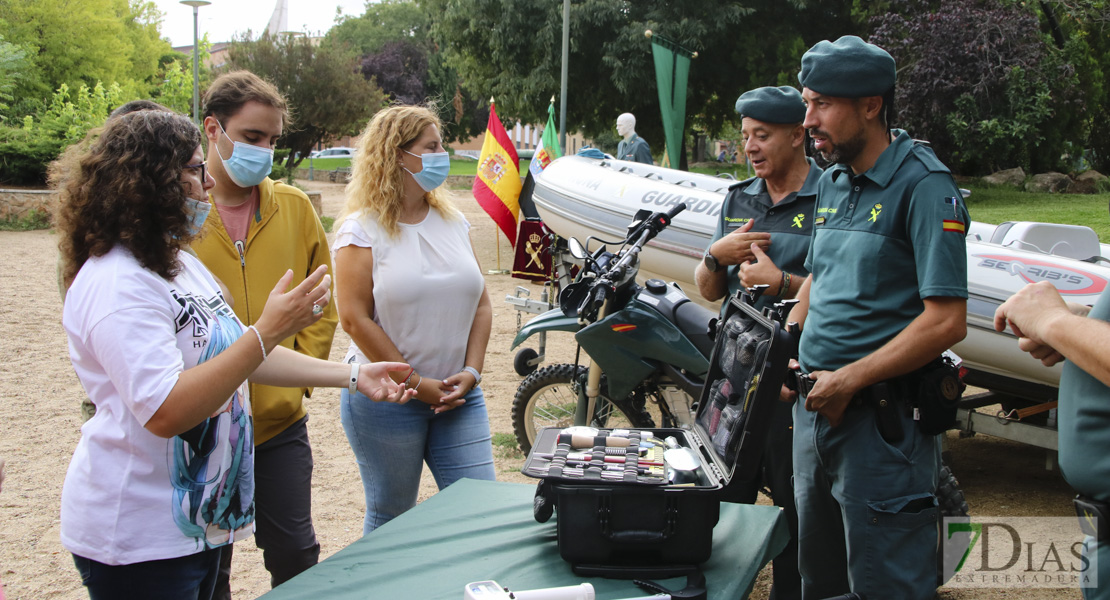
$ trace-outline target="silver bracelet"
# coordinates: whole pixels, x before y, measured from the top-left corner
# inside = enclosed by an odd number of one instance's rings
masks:
[[[246,329],[253,330],[257,337],[262,352],[263,360],[264,362],[267,358],[267,352],[264,345],[261,334],[253,324]]]

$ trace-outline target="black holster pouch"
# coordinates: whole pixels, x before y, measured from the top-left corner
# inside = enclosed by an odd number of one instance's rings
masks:
[[[1092,537],[1097,541],[1101,542],[1110,539],[1110,530],[1108,526],[1110,515],[1110,504],[1082,495],[1077,495],[1073,501],[1080,527],[1083,533]]]
[[[904,439],[905,432],[902,424],[901,403],[893,396],[890,383],[886,381],[877,383],[862,390],[859,397],[863,404],[870,406],[875,411],[876,427],[883,440],[892,445],[899,443]]]
[[[924,435],[937,435],[945,432],[955,424],[958,404],[965,386],[960,378],[958,368],[947,356],[941,356],[904,379],[909,386],[909,396],[912,400],[915,412],[914,416],[920,430]]]

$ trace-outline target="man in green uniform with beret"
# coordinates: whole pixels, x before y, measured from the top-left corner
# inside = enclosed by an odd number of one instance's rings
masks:
[[[793,298],[807,273],[803,265],[810,243],[814,205],[821,169],[805,155],[805,134],[802,124],[806,107],[795,87],[762,87],[747,92],[736,101],[736,110],[742,120],[743,149],[756,173],[755,177],[731,186],[723,203],[715,234],[702,262],[696,267],[695,280],[703,297],[711,301],[734,295],[738,290],[760,284],[769,286],[757,305],[761,308],[785,298]],[[737,501],[754,503],[759,489],[764,485],[770,489],[775,505],[782,507],[791,532],[791,541],[773,563],[774,600],[789,600],[802,597],[797,566],[797,516],[792,489],[792,407],[786,403],[778,403],[772,415],[770,429],[766,439],[760,478],[747,483]]]
[[[1008,325],[1019,338],[1019,347],[1050,367],[1066,359],[1060,379],[1058,418],[1058,444],[1060,469],[1066,480],[1079,494],[1075,502],[1081,527],[1087,535],[1081,551],[1094,572],[1079,574],[1084,598],[1088,600],[1110,600],[1110,446],[1110,303],[1110,294],[1102,294],[1093,308],[1064,301],[1052,283],[1043,281],[1028,285],[1000,306],[995,315],[995,328],[1002,332]]]
[[[940,436],[926,433],[914,417],[936,406],[936,398],[923,397],[917,372],[966,335],[966,227],[970,220],[950,173],[927,146],[916,142],[904,131],[888,128],[896,74],[894,60],[887,52],[852,35],[833,42],[821,41],[803,55],[799,77],[807,107],[804,124],[819,151],[831,164],[819,181],[811,247],[805,265],[811,274],[802,286],[789,320],[801,323],[799,397],[794,409],[794,485],[799,514],[799,563],[804,599],[824,598],[852,591],[873,598],[908,600],[935,598],[939,508],[935,496],[940,464]]]

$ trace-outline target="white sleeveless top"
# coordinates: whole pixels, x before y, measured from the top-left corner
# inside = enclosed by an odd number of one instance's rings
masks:
[[[470,331],[479,300],[484,289],[484,280],[474,255],[468,235],[470,224],[456,211],[457,220],[446,220],[433,208],[421,223],[400,225],[399,237],[391,238],[366,211],[349,215],[341,224],[332,247],[333,256],[339,249],[349,245],[373,248],[373,272],[374,322],[381,326],[407,362],[423,376],[443,379],[462,370]],[[352,341],[345,361],[369,362],[362,350]]]

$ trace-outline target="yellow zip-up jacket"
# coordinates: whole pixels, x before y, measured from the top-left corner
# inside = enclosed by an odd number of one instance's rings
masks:
[[[293,285],[297,285],[320,265],[327,264],[329,274],[332,270],[328,241],[320,220],[306,195],[299,189],[267,178],[259,184],[259,207],[250,219],[246,243],[239,249],[231,240],[217,210],[212,210],[207,218],[202,235],[192,246],[199,258],[228,288],[234,300],[233,310],[244,324],[253,324],[261,315],[269,294],[288,268],[294,271]],[[251,383],[249,387],[254,417],[256,445],[267,441],[305,416],[304,396],[311,396],[312,388],[281,388]],[[316,358],[328,359],[338,319],[335,303],[330,301],[319,321],[282,341],[281,345]]]

